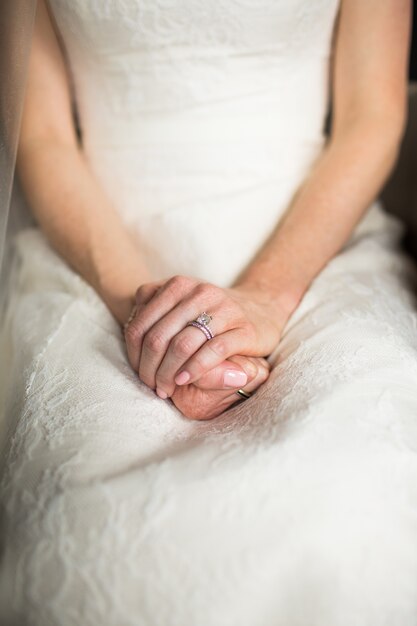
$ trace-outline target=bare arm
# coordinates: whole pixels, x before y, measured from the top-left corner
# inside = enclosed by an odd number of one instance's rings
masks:
[[[99,294],[120,323],[126,320],[129,314],[137,287],[150,279],[139,254],[121,220],[96,180],[78,143],[72,116],[69,84],[63,58],[44,0],[38,2],[37,12],[17,161],[19,175],[32,212],[54,248]]]
[[[226,359],[236,354],[257,357],[269,355],[277,346],[286,322],[314,278],[349,238],[355,226],[380,190],[396,159],[405,124],[411,0],[342,0],[335,36],[335,56],[331,80],[334,116],[331,137],[276,229],[257,256],[233,287],[226,289],[190,277],[176,276],[166,281],[149,302],[143,289],[137,293],[138,304],[143,304],[127,328],[126,337],[129,360],[144,382],[162,397],[175,397],[177,387],[193,384]],[[201,344],[201,334],[186,326],[190,310],[211,312],[214,338]]]
[[[335,54],[332,79],[333,95],[333,122],[330,140],[310,175],[294,198],[292,203],[276,230],[250,266],[239,279],[238,285],[257,287],[269,293],[276,302],[290,314],[296,307],[312,280],[345,243],[364,212],[380,190],[395,162],[402,136],[406,117],[407,77],[411,4],[410,0],[342,0],[335,42]]]

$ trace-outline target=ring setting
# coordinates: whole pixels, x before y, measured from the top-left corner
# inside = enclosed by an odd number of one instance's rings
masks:
[[[191,321],[187,323],[187,326],[192,326],[199,329],[205,335],[207,340],[213,339],[214,335],[209,327],[209,324],[213,318],[207,312],[201,312],[196,319]]]
[[[202,312],[196,319],[195,321],[205,326],[208,326],[210,322],[211,322],[213,318],[208,314],[206,312]]]

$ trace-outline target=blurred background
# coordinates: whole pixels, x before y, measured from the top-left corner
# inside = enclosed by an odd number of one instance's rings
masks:
[[[398,162],[391,176],[381,194],[381,198],[386,208],[391,212],[399,216],[405,223],[407,228],[403,243],[405,248],[417,262],[417,0],[413,1],[413,16],[412,39],[409,66],[410,85],[409,90],[409,113],[407,126]]]
[[[417,81],[417,0],[414,0],[413,5],[413,25],[412,46],[410,60],[410,80]]]

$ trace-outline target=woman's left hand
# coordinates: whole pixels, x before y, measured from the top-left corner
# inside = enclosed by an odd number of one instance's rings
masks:
[[[194,383],[176,387],[171,399],[173,403],[185,417],[195,420],[208,420],[220,415],[236,404],[242,402],[242,397],[236,394],[237,389],[226,389],[223,385],[222,375],[225,370],[245,373],[247,379],[243,390],[251,395],[269,378],[270,367],[266,359],[256,357],[245,357],[237,355],[227,360]]]
[[[172,396],[177,385],[192,384],[229,357],[239,354],[256,357],[264,357],[270,354],[277,345],[289,314],[281,308],[269,293],[248,285],[241,285],[230,288],[220,288],[192,277],[175,276],[165,281],[144,284],[136,291],[136,313],[125,329],[125,336],[129,361],[141,380],[164,398]],[[194,327],[187,326],[188,322],[197,318],[204,311],[212,317],[210,325],[214,338],[208,341],[202,331]]]

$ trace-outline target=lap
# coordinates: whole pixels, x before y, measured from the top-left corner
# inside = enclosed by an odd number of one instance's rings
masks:
[[[18,548],[21,575],[19,592],[37,616],[60,614],[61,624],[71,624],[71,610],[77,611],[81,600],[87,611],[84,623],[127,624],[133,614],[150,624],[168,623],[170,614],[181,624],[219,624],[218,615],[231,617],[227,624],[270,624],[278,614],[286,625],[306,624],[299,606],[310,612],[309,623],[353,624],[346,607],[353,607],[361,625],[381,624],[390,611],[399,624],[413,624],[415,601],[406,581],[417,578],[417,561],[409,547],[416,541],[417,530],[412,511],[417,494],[416,359],[416,311],[410,284],[414,271],[399,253],[377,237],[365,235],[332,260],[315,281],[288,324],[276,353],[271,357],[274,367],[269,381],[249,400],[211,422],[190,422],[140,384],[127,363],[122,338],[105,310],[79,286],[61,289],[57,315],[39,325],[46,330],[41,338],[32,335],[36,317],[22,327],[34,365],[25,372],[18,431],[11,443],[8,469],[3,484],[9,499],[10,532],[9,568]],[[110,577],[121,606],[111,605],[115,617],[109,617],[105,585]],[[90,602],[78,586],[89,577],[94,581],[94,598]],[[46,561],[38,555],[36,544],[50,541],[50,558]],[[25,306],[35,305],[37,295],[29,290]],[[46,597],[56,598],[55,608],[41,606]]]
[[[417,365],[416,300],[413,292],[416,279],[415,267],[390,241],[385,230],[360,234],[326,266],[313,283],[287,325],[277,350],[269,357],[274,369],[270,379],[250,401],[209,423],[191,423],[141,383],[128,364],[122,335],[111,315],[95,293],[52,252],[40,234],[31,231],[21,245],[24,270],[21,274],[18,296],[9,325],[13,346],[10,373],[10,414],[14,420],[16,413],[31,414],[31,425],[37,425],[58,442],[64,433],[96,432],[97,440],[108,430],[110,437],[120,438],[123,446],[140,437],[142,450],[149,441],[149,452],[158,443],[230,430],[230,422],[235,422],[236,432],[247,429],[257,431],[257,413],[263,414],[265,402],[275,414],[286,405],[294,418],[301,408],[323,399],[348,385],[360,385],[364,397],[374,389],[387,395],[395,390],[395,380],[406,386],[413,384]]]
[[[128,363],[123,338],[113,318],[95,293],[55,256],[40,235],[30,233],[22,254],[26,259],[26,277],[10,323],[15,350],[12,358],[9,415],[13,423],[18,413],[25,416],[23,429],[43,431],[44,444],[57,451],[63,446],[69,459],[70,441],[76,450],[88,448],[87,467],[91,467],[95,449],[100,461],[110,466],[113,451],[117,458],[119,445],[123,449],[126,462],[142,461],[177,442],[233,431],[236,435],[248,431],[251,437],[263,437],[283,412],[293,421],[306,410],[311,414],[315,404],[321,411],[339,401],[348,412],[353,411],[357,397],[371,405],[379,395],[379,407],[400,395],[401,402],[410,401],[417,371],[417,307],[414,294],[415,271],[409,259],[392,246],[383,231],[359,236],[327,265],[313,283],[287,325],[277,350],[270,358],[274,368],[270,379],[250,400],[210,422],[192,423],[140,382]],[[101,448],[110,450],[105,459],[101,456]],[[265,425],[265,411],[270,417]]]

